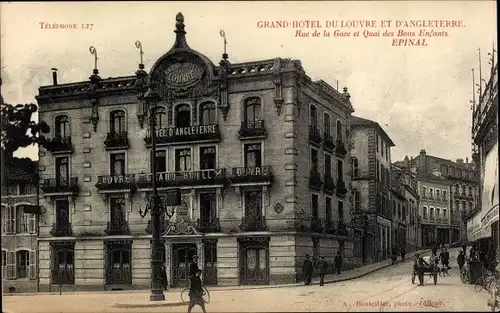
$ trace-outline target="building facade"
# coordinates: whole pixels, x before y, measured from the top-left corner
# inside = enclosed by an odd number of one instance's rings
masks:
[[[337,251],[341,251],[347,268],[361,263],[361,258],[353,252],[354,233],[350,217],[351,208],[349,162],[350,146],[349,119],[353,110],[347,90],[339,92],[322,81],[314,82],[306,75],[300,61],[280,58],[231,65],[225,53],[218,65],[186,44],[184,17],[179,13],[176,18],[176,40],[171,50],[157,60],[148,74],[141,63],[135,76],[101,79],[96,68],[89,81],[66,84],[40,87],[37,98],[40,108],[40,119],[50,124],[53,147],[50,152],[40,149],[41,201],[43,217],[39,239],[40,287],[44,289],[58,283],[76,289],[150,288],[151,229],[148,216],[142,218],[140,213],[150,204],[152,175],[155,171],[159,193],[174,189],[182,191],[181,205],[176,207],[173,216],[162,220],[163,254],[169,282],[172,286],[183,286],[188,276],[188,265],[197,254],[205,285],[272,284],[297,281],[306,252],[314,257],[324,256],[332,262]],[[159,93],[161,97],[153,112],[142,99],[148,85]],[[155,122],[156,156],[151,153],[152,141],[148,119]],[[155,157],[156,169],[151,168]]]
[[[2,216],[2,234],[1,238],[2,254],[2,285],[4,292],[30,292],[37,291],[37,245],[38,223],[36,212],[38,197],[38,189],[35,183],[37,180],[36,175],[37,163],[27,159],[15,159],[15,166],[3,166],[2,171],[2,198],[1,202]]]
[[[480,97],[477,106],[474,100],[472,121],[473,159],[476,169],[476,174],[479,179],[479,192],[480,196],[474,209],[467,214],[464,219],[467,226],[467,238],[469,242],[478,243],[481,249],[489,249],[492,247],[496,249],[497,257],[500,251],[499,210],[498,205],[499,201],[498,184],[498,81],[498,66],[493,58],[491,61],[492,66],[489,78],[484,90],[480,89]],[[496,55],[495,50],[492,55]]]
[[[353,149],[351,153],[353,168],[353,189],[359,192],[359,196],[354,198],[361,204],[359,206],[363,212],[368,224],[367,230],[363,240],[367,243],[362,245],[369,253],[373,253],[373,257],[369,256],[373,261],[387,259],[390,255],[390,250],[392,246],[392,213],[390,205],[391,190],[390,171],[391,161],[390,148],[395,145],[390,138],[377,122],[353,116],[351,123]]]

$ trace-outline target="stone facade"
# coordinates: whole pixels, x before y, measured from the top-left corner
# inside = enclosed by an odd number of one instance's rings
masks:
[[[280,58],[236,64],[230,64],[224,54],[219,67],[187,46],[182,15],[178,14],[175,46],[154,64],[149,75],[153,86],[161,96],[156,113],[156,167],[159,192],[163,195],[169,190],[181,190],[181,204],[175,207],[172,217],[162,220],[163,257],[171,286],[183,286],[189,274],[188,267],[194,255],[198,256],[205,284],[229,285],[248,284],[273,284],[296,281],[300,275],[304,255],[325,256],[331,262],[338,250],[343,252],[346,269],[362,262],[353,253],[354,232],[350,217],[351,206],[349,165],[349,119],[353,111],[347,91],[339,92],[322,81],[314,82],[305,74],[300,61]],[[66,144],[50,151],[40,150],[40,173],[43,186],[40,201],[44,208],[39,241],[40,284],[44,290],[59,284],[78,289],[150,288],[151,257],[149,216],[140,217],[151,202],[152,157],[147,105],[141,97],[145,92],[142,79],[148,76],[141,65],[135,76],[101,79],[96,69],[88,82],[83,82],[41,87],[39,91],[40,119],[52,126],[51,137]],[[329,155],[331,176],[324,164]],[[335,189],[328,189],[330,178],[334,178]],[[169,73],[163,81],[157,77]],[[66,183],[57,183],[63,175]]]

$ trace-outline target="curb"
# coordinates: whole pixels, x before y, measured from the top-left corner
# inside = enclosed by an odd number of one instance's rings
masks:
[[[162,302],[158,303],[138,304],[122,304],[118,303],[113,305],[112,307],[119,308],[141,308],[162,307],[173,307],[184,306],[188,304],[189,303],[181,302]]]

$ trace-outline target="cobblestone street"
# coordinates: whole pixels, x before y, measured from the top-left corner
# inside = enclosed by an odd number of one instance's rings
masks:
[[[439,277],[437,285],[434,285],[430,276],[425,278],[425,286],[411,285],[411,261],[401,264],[383,269],[358,279],[325,285],[321,287],[317,285],[310,286],[252,289],[214,289],[211,293],[211,301],[207,306],[207,312],[262,312],[305,311],[347,311],[351,312],[392,311],[488,311],[487,301],[489,294],[484,291],[477,293],[472,285],[463,285],[458,277],[456,266],[452,261],[451,276]],[[67,313],[90,312],[187,312],[187,305],[181,303],[180,290],[174,290],[167,293],[167,301],[159,303],[147,301],[149,292],[88,293],[55,295],[25,295],[4,297],[4,312],[15,313],[41,312],[48,313],[63,312]],[[452,251],[452,260],[455,260],[456,251]],[[196,307],[193,312],[201,312],[200,308]]]

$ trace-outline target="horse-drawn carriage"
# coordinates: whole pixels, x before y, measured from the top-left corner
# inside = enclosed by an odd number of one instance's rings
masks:
[[[434,284],[437,284],[437,280],[439,273],[439,269],[436,260],[437,257],[430,256],[426,256],[422,258],[428,263],[428,266],[423,266],[425,267],[421,268],[422,271],[424,276],[428,275],[433,278]],[[416,266],[413,267],[412,276],[412,284],[416,283],[415,282],[415,278],[417,277],[418,273]]]

